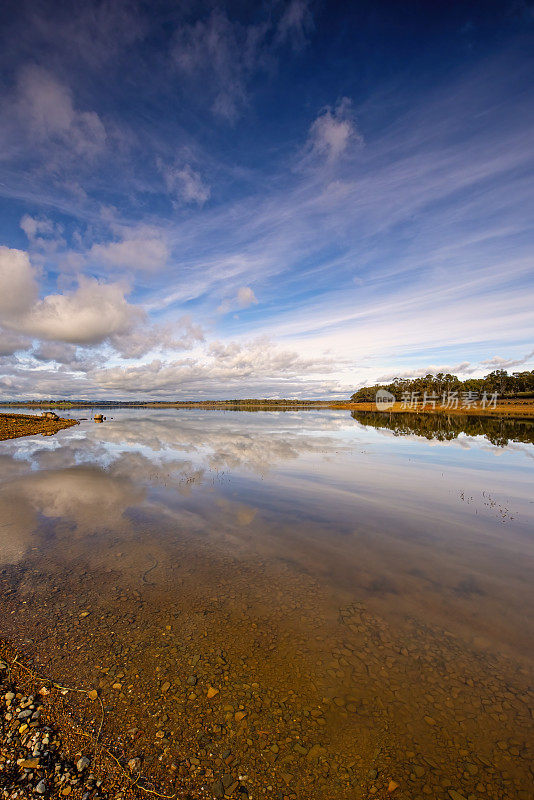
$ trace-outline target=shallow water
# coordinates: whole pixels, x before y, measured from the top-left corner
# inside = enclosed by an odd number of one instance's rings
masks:
[[[144,754],[146,768],[171,789],[185,784],[193,797],[246,789],[251,796],[352,798],[384,797],[391,779],[398,797],[531,798],[532,784],[527,750],[532,730],[532,573],[534,546],[534,441],[531,424],[359,415],[341,411],[265,412],[252,413],[185,410],[112,409],[100,426],[88,420],[53,437],[29,437],[0,443],[0,581],[3,633],[37,656],[50,674],[100,688],[107,710],[105,733],[112,738],[122,734],[128,755]],[[207,698],[210,685],[219,693]]]

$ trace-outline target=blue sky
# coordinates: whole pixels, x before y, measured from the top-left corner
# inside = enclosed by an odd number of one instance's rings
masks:
[[[533,369],[534,6],[527,2],[334,3],[293,0],[258,3],[113,3],[6,2],[0,13],[0,386],[2,397],[344,397],[360,385],[394,376],[446,369],[462,376],[485,374],[495,368]]]

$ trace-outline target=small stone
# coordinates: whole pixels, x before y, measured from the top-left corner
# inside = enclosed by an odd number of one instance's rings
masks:
[[[32,758],[28,759],[23,759],[17,762],[19,765],[25,769],[38,769],[40,765],[39,758]]]
[[[98,693],[96,690],[92,690],[88,692],[88,695],[89,699],[93,701],[97,699],[98,697]]]
[[[37,785],[35,789],[36,793],[40,795],[41,795],[45,794],[47,787],[46,780],[42,779]]]
[[[215,798],[219,798],[224,797],[225,789],[222,780],[219,779],[212,784],[211,791]]]
[[[128,762],[128,766],[131,772],[137,772],[139,771],[141,766],[141,762],[139,758],[135,757],[136,758],[131,758]]]
[[[378,770],[376,769],[372,769],[368,771],[367,777],[371,780],[376,780],[376,779],[378,775]]]
[[[164,693],[168,692],[168,689],[169,691],[171,685],[170,682],[167,681],[163,683],[161,687],[161,692]]]
[[[79,773],[80,772],[81,772],[89,766],[90,762],[88,758],[84,756],[82,756],[77,762],[76,766]]]
[[[207,691],[207,698],[210,699],[216,696],[219,692],[219,690],[211,686],[210,686]]]
[[[70,794],[72,790],[72,788],[71,786],[67,786],[62,789],[61,794],[64,796],[66,796]]]
[[[451,799],[452,800],[466,800],[466,798],[454,789],[450,789],[448,793]]]
[[[424,719],[427,724],[431,726],[435,725],[436,723],[434,719],[430,716],[424,716]]]
[[[187,684],[191,686],[195,686],[197,682],[197,677],[194,675],[190,675],[187,680]]]
[[[120,683],[114,683],[112,687],[113,689],[117,690],[121,690],[122,688],[122,684]]]
[[[247,715],[246,712],[242,711],[239,711],[235,713],[235,720],[238,722],[242,721]]]
[[[79,616],[82,618],[89,616],[90,612],[88,611],[82,611]]]
[[[306,756],[308,760],[312,760],[320,758],[325,757],[327,753],[326,749],[318,744],[316,744],[311,747]]]
[[[393,793],[398,787],[399,786],[395,781],[391,780],[390,781],[387,789],[388,793]]]

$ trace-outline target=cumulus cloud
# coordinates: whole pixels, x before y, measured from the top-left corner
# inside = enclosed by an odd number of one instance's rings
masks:
[[[20,314],[26,313],[37,300],[38,294],[38,285],[35,271],[31,264],[27,253],[23,251],[0,246],[0,315],[13,319]]]
[[[69,370],[76,372],[86,372],[101,365],[104,359],[103,355],[96,352],[93,348],[89,349],[81,349],[76,345],[53,341],[44,341],[39,343],[38,347],[31,354],[36,360],[45,363],[54,362]]]
[[[481,364],[488,368],[494,369],[508,369],[525,364],[534,358],[534,349],[521,358],[517,359],[508,359],[497,356],[487,360],[482,361]]]
[[[305,149],[305,158],[321,158],[330,163],[337,161],[347,150],[352,143],[361,144],[363,139],[357,128],[350,99],[345,97],[338,102],[334,108],[327,105],[311,125]]]
[[[126,392],[179,393],[189,388],[192,393],[199,388],[210,388],[218,392],[245,386],[253,389],[254,381],[275,380],[333,372],[334,361],[327,358],[305,359],[296,352],[282,349],[263,338],[246,343],[231,342],[227,344],[220,342],[211,343],[204,356],[170,361],[155,359],[148,363],[134,366],[120,366],[94,371],[91,376],[99,387]]]
[[[0,246],[0,321],[5,328],[28,336],[82,345],[101,343],[113,335],[125,334],[145,319],[145,315],[141,309],[129,303],[126,298],[127,287],[120,283],[102,283],[94,279],[80,276],[78,286],[75,290],[61,294],[50,294],[38,300],[37,274],[25,252]]]
[[[175,322],[162,325],[148,325],[141,326],[124,334],[117,334],[111,337],[111,345],[125,358],[138,358],[154,350],[163,350],[170,351],[189,350],[200,342],[204,341],[204,333],[202,327],[193,323],[189,316],[184,316]]]
[[[191,165],[187,163],[180,167],[174,166],[167,166],[159,159],[158,167],[163,176],[168,193],[179,203],[192,204],[203,206],[210,197],[211,193],[210,187],[204,182],[199,172],[194,170]]]
[[[77,289],[69,293],[49,295],[36,303],[20,320],[17,326],[29,334],[40,338],[57,340],[79,344],[92,344],[101,343],[113,335],[123,334],[130,330],[144,318],[142,310],[128,303],[125,296],[126,288],[122,283],[102,283],[97,280],[80,276]]]
[[[20,73],[17,87],[16,114],[24,130],[28,131],[36,141],[57,143],[85,158],[92,158],[102,151],[106,142],[106,131],[100,117],[93,111],[82,111],[75,108],[72,92],[68,87],[60,82],[49,71],[37,66],[27,66]]]
[[[44,251],[48,253],[56,251],[59,246],[64,246],[66,243],[62,235],[62,227],[46,217],[39,218],[26,214],[21,219],[20,226],[26,235],[32,248]]]
[[[0,326],[0,357],[10,356],[19,351],[28,349],[31,344],[31,340],[27,337],[5,329]]]

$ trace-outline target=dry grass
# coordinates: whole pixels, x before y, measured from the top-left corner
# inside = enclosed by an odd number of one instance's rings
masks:
[[[479,407],[450,409],[442,409],[438,404],[435,410],[428,406],[422,409],[420,402],[418,408],[406,408],[401,402],[396,402],[391,408],[387,409],[387,413],[400,413],[437,414],[448,416],[452,415],[522,419],[534,419],[534,400],[528,400],[522,401],[512,400],[498,402],[496,407],[483,409]],[[327,407],[339,409],[345,409],[353,411],[378,411],[374,402],[354,403],[350,402],[342,403],[334,402]]]

